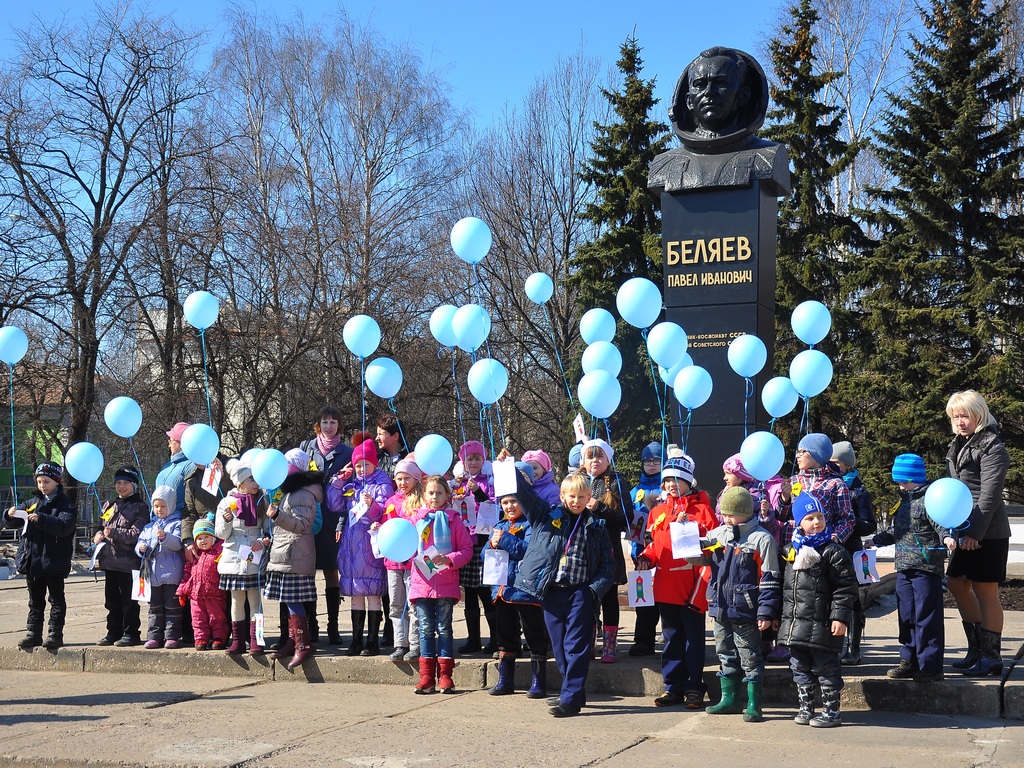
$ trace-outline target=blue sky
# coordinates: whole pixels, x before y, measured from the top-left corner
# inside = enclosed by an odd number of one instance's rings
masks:
[[[558,57],[574,54],[583,41],[588,54],[599,58],[606,66],[614,65],[621,42],[634,31],[643,49],[645,77],[657,77],[656,96],[661,99],[658,116],[663,120],[678,74],[697,53],[712,45],[727,45],[754,53],[768,69],[759,52],[786,3],[782,0],[714,2],[686,0],[671,2],[627,2],[623,0],[521,0],[517,2],[424,0],[351,0],[343,5],[354,18],[370,23],[392,42],[408,42],[418,50],[430,69],[443,70],[456,106],[472,109],[479,123],[487,124],[506,102],[519,104],[537,76],[550,70]],[[36,0],[7,4],[0,32],[0,59],[12,56],[13,29],[32,24],[34,15],[50,21],[66,13],[73,19],[92,7],[77,0]],[[220,0],[151,0],[147,6],[156,13],[173,15],[179,22],[211,28],[214,39],[225,3]],[[332,14],[340,5],[322,0],[307,0],[300,5],[290,0],[259,0],[252,5],[287,19],[298,6],[309,21]]]

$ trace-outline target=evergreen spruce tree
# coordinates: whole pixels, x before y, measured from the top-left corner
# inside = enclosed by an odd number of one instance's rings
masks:
[[[820,346],[836,363],[832,387],[812,401],[814,408],[809,429],[850,437],[842,405],[843,350],[850,337],[850,316],[845,310],[844,276],[852,244],[860,233],[853,219],[837,212],[833,192],[836,179],[854,158],[857,150],[842,139],[843,109],[822,102],[822,93],[841,73],[817,70],[815,25],[820,17],[810,0],[802,0],[788,9],[790,22],[782,26],[780,36],[770,41],[769,48],[777,81],[769,91],[776,107],[768,113],[768,138],[786,145],[794,170],[792,195],[780,202],[778,225],[775,370],[781,375],[788,375],[788,366],[796,354],[807,347],[791,331],[790,318],[795,307],[803,301],[816,299],[828,306],[833,316],[833,330]],[[795,423],[791,429],[781,429],[785,445],[796,445]]]
[[[646,189],[649,162],[668,147],[668,126],[648,117],[657,100],[653,96],[654,80],[642,80],[641,48],[632,36],[621,45],[617,65],[624,79],[620,90],[601,89],[614,114],[615,122],[595,125],[596,136],[592,144],[593,155],[587,162],[581,177],[595,187],[596,199],[584,212],[584,218],[596,226],[597,238],[581,247],[572,259],[574,272],[571,279],[578,284],[583,302],[582,311],[599,306],[615,313],[615,296],[620,285],[631,277],[643,276],[662,286],[660,205],[657,197]],[[611,420],[611,432],[616,450],[616,465],[628,481],[639,477],[642,445],[661,436],[658,408],[645,343],[639,331],[620,320],[615,341],[623,357],[623,366],[619,378],[622,389],[621,405]]]
[[[1024,223],[1014,204],[1024,193],[1022,174],[1022,122],[1009,107],[1023,84],[1005,62],[1000,37],[1006,21],[1002,5],[991,12],[981,0],[934,0],[923,14],[924,30],[909,52],[911,74],[906,92],[892,96],[876,150],[880,163],[893,179],[888,187],[869,190],[874,202],[869,216],[877,238],[861,264],[858,279],[864,290],[860,304],[872,344],[862,347],[861,373],[852,384],[863,391],[867,405],[863,412],[874,464],[885,467],[898,452],[911,451],[924,455],[932,476],[945,474],[943,458],[951,434],[943,406],[951,393],[973,387],[984,395],[1002,427],[1001,434],[1011,453],[1010,493],[1020,500],[1024,462],[1024,387],[1021,330],[1024,326],[1023,269]]]

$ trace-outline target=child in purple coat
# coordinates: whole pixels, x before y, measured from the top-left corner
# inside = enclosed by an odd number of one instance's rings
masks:
[[[354,449],[352,463],[327,486],[327,502],[330,507],[342,511],[336,532],[341,595],[349,596],[354,639],[347,651],[348,656],[373,656],[380,652],[379,632],[383,618],[381,596],[387,593],[387,576],[384,561],[374,556],[370,539],[371,526],[381,520],[387,500],[395,493],[394,481],[379,467],[375,441],[367,439]],[[363,638],[364,624],[367,630],[365,645]]]

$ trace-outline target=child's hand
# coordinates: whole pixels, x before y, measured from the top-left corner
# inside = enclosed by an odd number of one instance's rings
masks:
[[[839,637],[845,636],[847,632],[847,625],[843,622],[834,619],[831,624],[831,632],[832,636]]]
[[[497,549],[501,538],[504,533],[500,530],[494,530],[491,537],[489,544],[492,549]]]
[[[105,512],[110,506],[110,502],[109,500],[105,500],[102,505],[102,511]]]
[[[636,564],[636,570],[649,570],[653,567],[653,563],[644,555],[640,555],[637,559]]]
[[[765,498],[761,500],[760,506],[760,510],[763,516],[770,512],[769,501]]]
[[[781,497],[782,501],[787,503],[791,500],[792,490],[792,481],[788,478],[784,478],[780,485]]]
[[[433,564],[439,566],[450,566],[452,562],[450,558],[446,555],[442,554],[437,554],[439,555],[434,556],[432,560]]]
[[[279,512],[278,508],[274,505],[270,505],[266,514],[269,519],[273,520],[278,516]]]
[[[186,546],[183,550],[184,557],[187,563],[191,563],[195,561],[197,557],[197,551],[193,545]]]
[[[93,541],[94,543],[99,544],[105,540],[104,534],[102,531],[98,531],[95,535]]]
[[[592,511],[596,510],[598,504],[598,500],[592,497],[585,507],[589,510]]]
[[[475,492],[479,487],[476,481],[471,477],[467,480],[467,487],[471,492]]]
[[[230,509],[226,509],[222,515],[225,522],[231,522],[234,517]]]
[[[956,540],[951,537],[946,537],[943,541],[949,552],[953,552],[956,548],[957,544]]]
[[[340,543],[340,541],[342,536],[342,532],[340,531],[336,531],[335,535],[335,539],[336,543]]]
[[[361,500],[364,505],[369,509],[373,504],[373,497],[369,493],[364,491],[361,496]]]
[[[139,551],[141,555],[145,555],[149,550],[149,546],[148,545],[143,543],[139,545]]]
[[[258,540],[253,541],[251,548],[253,552],[260,552],[263,548],[263,544],[261,540],[257,539]]]
[[[371,532],[379,530],[381,526],[379,522],[375,522],[371,524],[370,529]]]
[[[502,448],[499,452],[495,459],[498,461],[502,461],[512,456],[506,448]]]
[[[778,621],[774,621],[763,619],[758,619],[757,624],[759,631],[764,632],[774,628],[776,630],[778,629],[779,623]]]
[[[160,527],[157,531],[157,539],[162,542],[166,537],[166,532],[161,528]]]
[[[39,521],[39,514],[34,512],[29,513],[27,518],[29,522],[35,523]]]

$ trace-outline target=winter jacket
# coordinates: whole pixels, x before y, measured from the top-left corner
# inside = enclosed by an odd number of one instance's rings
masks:
[[[136,492],[135,494],[113,501],[108,509],[111,513],[104,525],[104,529],[109,529],[109,534],[104,534],[105,544],[98,554],[98,568],[104,571],[129,573],[140,568],[141,560],[134,550],[142,531],[150,519],[149,506]]]
[[[267,504],[262,497],[256,505],[256,518],[257,524],[253,526],[245,525],[237,514],[238,500],[243,494],[236,490],[232,490],[218,503],[215,515],[215,536],[223,541],[223,549],[218,566],[219,573],[229,575],[257,575],[260,565],[247,557],[240,557],[241,547],[253,548],[254,543],[259,542],[270,533],[270,525],[266,516]],[[232,511],[232,519],[228,521],[224,519],[224,512]]]
[[[531,526],[531,542],[519,567],[519,572],[514,583],[515,588],[533,597],[536,601],[543,600],[554,581],[561,560],[578,519],[561,505],[552,507],[541,500],[522,477],[517,477],[518,489],[516,495]],[[614,586],[615,560],[604,520],[584,509],[578,521],[586,533],[587,583],[598,601]]]
[[[874,534],[877,529],[877,523],[871,495],[864,484],[857,469],[843,476],[844,483],[848,486],[851,498],[851,506],[854,516],[854,530],[844,544],[846,548],[851,554],[863,548],[862,537]]]
[[[443,598],[454,598],[457,602],[460,597],[459,570],[470,561],[473,553],[473,546],[471,537],[463,523],[460,515],[451,510],[444,510],[451,531],[452,551],[448,556],[452,562],[450,567],[436,574],[430,579],[425,579],[417,567],[413,567],[410,576],[409,602],[422,598],[434,599]],[[433,525],[428,523],[423,532],[427,537],[421,540],[420,550],[417,555],[433,546]],[[415,522],[425,519],[432,511],[428,509],[423,508],[416,511],[414,518]]]
[[[855,521],[849,489],[832,464],[827,464],[823,467],[807,470],[803,470],[790,479],[794,487],[799,482],[803,491],[812,493],[821,503],[828,525],[832,528],[835,541],[846,542],[854,532]],[[792,499],[788,502],[780,502],[779,519],[791,519]]]
[[[227,472],[223,471],[220,483],[215,493],[203,487],[203,479],[205,467],[197,467],[185,476],[185,501],[182,519],[182,541],[184,546],[189,546],[194,542],[193,531],[194,524],[205,517],[209,513],[215,513],[219,502],[232,490],[233,486]],[[225,466],[229,458],[222,454],[218,454],[218,457]]]
[[[939,576],[943,575],[947,549],[942,543],[945,538],[953,535],[951,531],[932,520],[926,513],[924,498],[928,485],[924,485],[911,491],[900,490],[900,502],[890,521],[889,528],[866,540],[874,546],[887,546],[895,544],[895,566],[897,571],[917,569]],[[860,563],[854,562],[854,568],[860,567]]]
[[[268,571],[307,575],[314,575],[316,571],[316,550],[312,532],[316,516],[317,504],[323,500],[323,489],[320,481],[309,483],[303,474],[289,476],[281,486],[284,495],[278,507],[278,513],[273,520],[273,538],[269,555]]]
[[[628,534],[632,526],[632,512],[626,509],[630,504],[621,497],[626,486],[619,475],[610,470],[596,478],[590,478],[594,489],[593,496],[598,502],[596,509],[590,513],[593,517],[604,521],[607,534],[612,550],[615,568],[614,573],[615,584],[626,584],[625,561],[622,544],[623,534]],[[609,489],[613,503],[609,504],[604,500]]]
[[[168,463],[164,465],[158,473],[155,481],[154,488],[165,485],[174,489],[176,496],[176,511],[183,516],[185,501],[185,478],[197,469],[195,463],[188,459],[182,451],[171,455]]]
[[[709,532],[708,539],[721,546],[710,553],[713,574],[708,590],[708,614],[719,620],[735,622],[776,621],[781,613],[780,568],[775,538],[753,518],[737,526],[723,525]]]
[[[715,523],[707,495],[702,491],[697,491],[675,498],[671,497],[651,510],[648,531],[651,541],[641,554],[656,567],[654,582],[654,602],[689,606],[702,613],[707,611],[707,589],[712,569],[707,565],[674,558],[672,552],[670,525],[674,522],[696,522],[701,536],[706,536]]]
[[[661,501],[660,472],[653,475],[642,473],[639,483],[630,490],[630,498],[632,505],[633,519],[629,537],[632,541],[631,546],[631,555],[635,559],[650,542],[650,537],[647,533],[650,521],[649,516],[649,511]]]
[[[494,480],[492,475],[483,471],[472,477],[478,488],[473,493],[475,499],[479,502],[495,502],[493,491]],[[470,477],[466,476],[452,482],[451,485],[452,494],[454,498],[461,498],[470,494],[468,483]],[[490,464],[485,465],[489,468]]]
[[[852,624],[858,588],[849,553],[833,540],[815,548],[821,558],[809,568],[796,569],[791,562],[785,569],[782,619],[777,642],[782,645],[829,652],[841,652],[844,638],[831,635],[831,621],[841,621],[848,627]],[[792,559],[793,547],[789,543],[782,554],[788,560]]]
[[[153,586],[162,586],[180,583],[183,575],[184,562],[183,547],[181,540],[181,514],[173,511],[165,518],[154,518],[142,529],[134,552],[142,557],[148,567],[150,579]],[[162,542],[157,535],[160,530],[164,530],[165,536]]]
[[[192,600],[215,598],[224,599],[224,591],[219,588],[219,576],[217,563],[222,553],[222,544],[221,540],[216,540],[214,546],[208,551],[201,551],[193,562],[187,563],[184,568],[183,578],[175,593],[179,597],[186,597]]]
[[[492,585],[492,600],[500,599],[512,603],[539,603],[536,599],[516,588],[515,584],[521,562],[526,555],[532,536],[532,529],[525,514],[513,521],[504,518],[495,526],[495,530],[502,532],[496,548],[507,552],[509,556],[509,564],[507,585]],[[490,538],[485,548],[490,549]]]
[[[1009,453],[999,437],[996,426],[990,426],[966,438],[957,435],[950,444],[946,459],[949,475],[959,479],[970,488],[974,502],[966,530],[961,531],[961,535],[979,540],[1010,538],[1010,527],[1003,497],[1004,486],[1009,464]]]
[[[560,503],[560,485],[554,480],[554,470],[549,470],[540,478],[534,480],[533,487],[534,491],[544,502],[554,506]]]
[[[336,560],[341,580],[341,594],[352,596],[379,596],[387,593],[387,580],[384,560],[374,557],[370,539],[370,529],[373,524],[381,521],[387,501],[394,493],[394,484],[390,477],[378,468],[364,479],[354,479],[339,489],[336,482],[329,484],[327,490],[328,496],[334,496],[335,501],[328,504],[341,511],[337,529],[342,532]],[[361,502],[362,493],[367,493],[373,498],[370,507],[355,522],[351,518],[351,509]]]
[[[70,572],[74,546],[74,536],[77,524],[77,509],[64,492],[62,484],[48,501],[37,491],[32,493],[36,500],[26,506],[24,511],[39,514],[37,522],[29,522],[25,533],[20,539],[15,560],[17,572],[35,578],[54,575],[66,577]],[[25,522],[21,519],[8,517],[5,511],[4,521],[5,527],[21,529]]]

